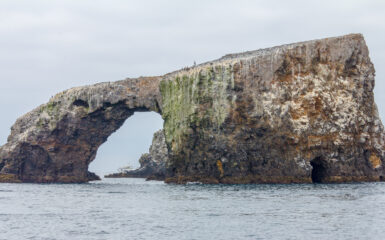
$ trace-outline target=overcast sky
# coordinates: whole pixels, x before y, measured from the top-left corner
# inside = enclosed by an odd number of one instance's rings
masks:
[[[376,69],[376,77],[375,98],[383,120],[385,115],[385,1],[353,0],[292,1],[202,0],[176,0],[172,1],[152,0],[67,0],[63,1],[45,0],[0,0],[0,107],[1,111],[0,126],[0,144],[4,144],[16,118],[45,102],[54,94],[68,88],[105,81],[113,81],[131,77],[159,75],[190,65],[218,58],[228,53],[247,51],[288,43],[354,33],[363,33],[370,50],[370,55]],[[109,138],[99,151],[96,159],[90,168],[98,173],[111,172],[124,165],[138,166],[137,160],[142,153],[147,151],[154,131],[161,128],[163,123],[160,117],[154,113],[139,113],[128,119],[123,127]]]

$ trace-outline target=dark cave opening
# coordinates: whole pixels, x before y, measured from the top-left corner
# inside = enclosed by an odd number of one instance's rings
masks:
[[[314,159],[310,162],[310,163],[312,167],[312,171],[311,176],[313,184],[314,183],[323,183],[326,176],[326,169],[324,161],[320,158],[322,157],[318,157]]]
[[[85,101],[80,99],[78,99],[74,101],[73,104],[74,106],[78,106],[88,108],[89,106],[88,102]]]

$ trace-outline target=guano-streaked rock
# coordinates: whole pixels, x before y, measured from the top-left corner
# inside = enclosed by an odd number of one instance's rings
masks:
[[[158,84],[160,77],[130,79],[109,83],[102,83],[89,86],[78,87],[67,90],[52,97],[49,102],[38,107],[32,111],[19,118],[13,126],[7,143],[0,148],[0,181],[11,182],[85,182],[92,180],[99,179],[95,174],[88,172],[88,165],[95,158],[98,147],[114,132],[123,124],[125,120],[137,111],[151,111],[160,112],[160,95],[158,89]]]
[[[84,182],[95,177],[87,171],[88,165],[94,158],[98,147],[135,111],[155,111],[161,114],[164,120],[164,133],[169,156],[166,162],[166,182],[184,183],[190,181],[198,181],[208,183],[294,183],[372,181],[384,180],[385,139],[383,126],[379,117],[373,95],[375,70],[371,62],[363,36],[358,33],[344,36],[291,44],[243,53],[227,55],[220,59],[158,77],[133,79],[71,89],[57,95],[46,104],[19,118],[13,126],[7,144],[0,148],[0,180],[6,182]]]

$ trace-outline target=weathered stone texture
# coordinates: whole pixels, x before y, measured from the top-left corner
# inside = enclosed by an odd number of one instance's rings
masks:
[[[384,174],[384,131],[373,99],[374,69],[368,55],[368,51],[362,35],[348,35],[346,36],[299,43],[239,54],[228,55],[216,61],[200,65],[195,68],[170,74],[161,83],[166,139],[172,154],[169,164],[172,177],[166,181],[173,182],[198,181],[233,183],[269,182],[274,183],[311,182],[313,168],[313,181],[327,182],[366,181],[380,180]]]
[[[123,124],[126,119],[136,111],[154,111],[159,112],[160,95],[158,89],[159,77],[129,79],[112,83],[102,83],[90,86],[73,88],[56,95],[46,104],[42,105],[18,119],[11,129],[11,133],[6,144],[0,148],[0,180],[8,181],[8,179],[25,182],[84,182],[99,178],[94,174],[88,172],[88,165],[95,158],[98,147],[114,132]]]
[[[383,126],[379,117],[373,95],[375,73],[363,36],[358,33],[345,36],[292,44],[238,54],[230,54],[221,59],[171,73],[161,77],[132,79],[71,89],[57,95],[47,104],[41,106],[17,120],[6,145],[0,148],[0,181],[63,182],[83,182],[95,177],[87,173],[87,166],[94,158],[98,147],[135,111],[155,111],[161,113],[164,120],[164,131],[169,157],[166,163],[166,182],[177,182],[198,181],[210,183],[283,183],[373,181],[384,180],[385,139]]]

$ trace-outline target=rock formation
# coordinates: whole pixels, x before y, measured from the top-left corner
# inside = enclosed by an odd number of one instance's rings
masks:
[[[119,178],[123,177],[136,178],[146,178],[150,180],[164,180],[166,173],[166,162],[168,159],[168,151],[164,135],[163,130],[159,130],[154,134],[151,147],[150,145],[149,153],[145,153],[141,156],[139,160],[140,166],[138,169],[132,170],[125,170],[121,172],[117,173],[110,174],[105,176],[107,178]]]
[[[56,95],[46,104],[40,106],[18,119],[11,129],[11,133],[6,144],[0,148],[0,181],[13,182],[81,182],[98,179],[96,175],[88,172],[88,165],[95,158],[98,147],[132,115],[137,111],[152,111],[159,112],[160,96],[158,88],[160,77],[129,79],[112,83],[102,83],[90,86],[73,88]]]
[[[47,103],[18,119],[13,127],[7,144],[0,148],[0,181],[43,182],[83,182],[96,177],[87,171],[88,165],[94,158],[98,147],[135,111],[155,111],[161,114],[164,120],[164,132],[169,157],[166,162],[166,182],[184,183],[190,181],[197,181],[209,183],[288,183],[377,181],[384,180],[385,141],[384,128],[379,118],[373,95],[375,73],[363,36],[358,33],[345,36],[292,44],[260,50],[228,55],[220,59],[158,77],[133,79],[71,89],[58,94]]]

